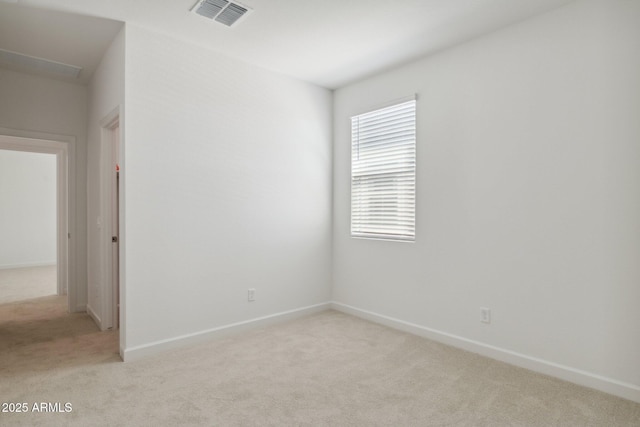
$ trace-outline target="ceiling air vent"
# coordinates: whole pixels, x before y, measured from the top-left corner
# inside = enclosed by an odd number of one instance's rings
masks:
[[[251,9],[241,4],[224,0],[201,0],[196,4],[192,10],[196,13],[207,18],[212,19],[227,26],[231,26],[252,10]]]

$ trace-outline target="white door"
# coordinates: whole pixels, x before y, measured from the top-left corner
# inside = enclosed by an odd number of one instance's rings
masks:
[[[119,328],[119,249],[120,245],[119,240],[119,197],[120,191],[119,168],[119,125],[116,125],[112,130],[113,139],[111,155],[112,163],[111,174],[111,214],[112,222],[111,226],[112,234],[112,263],[111,267],[113,310],[113,329]]]

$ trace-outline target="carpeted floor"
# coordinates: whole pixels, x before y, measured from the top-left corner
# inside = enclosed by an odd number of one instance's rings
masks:
[[[7,269],[0,269],[0,304],[31,299],[44,296],[55,295],[57,292],[57,269],[56,265],[50,265],[48,266],[31,267]]]
[[[64,305],[57,296],[21,303],[0,305],[0,401],[27,404],[28,413],[0,413],[0,426],[412,426],[640,426],[640,405],[472,354],[333,311],[326,312],[216,340],[206,344],[171,351],[136,362],[121,363],[116,353],[117,337],[113,332],[99,332],[85,314],[66,314],[55,309]],[[32,412],[44,401],[57,412]]]

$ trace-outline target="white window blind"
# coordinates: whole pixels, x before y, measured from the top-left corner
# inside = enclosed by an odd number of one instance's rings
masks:
[[[351,222],[351,236],[358,237],[411,241],[415,240],[415,178],[416,156],[416,100],[408,101],[352,117]]]

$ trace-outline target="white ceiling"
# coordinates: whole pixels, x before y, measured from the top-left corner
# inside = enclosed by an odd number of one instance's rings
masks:
[[[0,67],[36,74],[44,75],[75,83],[86,84],[96,68],[109,45],[122,26],[121,22],[24,7],[17,5],[0,3],[0,49],[81,67],[83,68],[78,79],[53,76],[33,69],[19,66],[10,66],[0,63]]]
[[[263,0],[239,0],[254,11],[234,27],[229,28],[189,12],[197,0],[18,0],[17,5],[0,4],[0,48],[16,51],[57,61],[86,67],[85,78],[95,68],[104,49],[117,31],[113,21],[85,20],[35,9],[40,8],[86,15],[131,23],[201,45],[234,58],[329,88],[336,88],[348,83],[561,6],[574,0]],[[90,53],[82,47],[93,43],[99,46]]]

